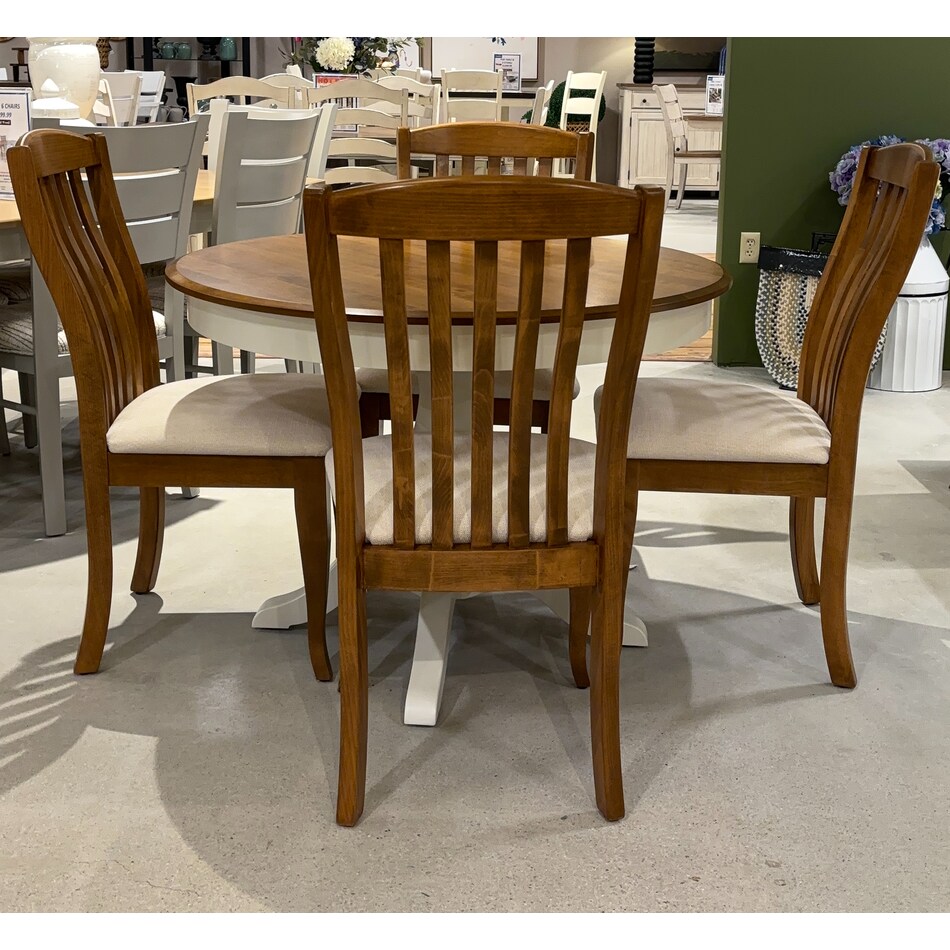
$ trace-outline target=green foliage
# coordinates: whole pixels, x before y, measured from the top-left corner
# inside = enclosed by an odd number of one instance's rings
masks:
[[[552,91],[548,106],[548,112],[545,123],[547,127],[559,128],[566,82],[562,80]],[[594,90],[575,89],[573,94],[577,97],[593,98]],[[598,121],[603,120],[606,110],[606,102],[602,94],[599,108]],[[567,122],[583,122],[588,117],[581,115],[573,115],[568,113]],[[530,122],[533,110],[528,110],[523,117],[523,121]]]

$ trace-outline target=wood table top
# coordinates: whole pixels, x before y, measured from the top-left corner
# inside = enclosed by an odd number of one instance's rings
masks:
[[[168,264],[165,272],[168,283],[188,296],[238,309],[313,319],[313,311],[304,235],[252,239],[198,250]],[[687,252],[661,248],[652,312],[675,310],[712,300],[729,290],[732,280],[719,263]],[[347,312],[351,319],[373,323],[381,321],[379,266],[376,240],[341,236],[339,243]],[[626,244],[624,238],[608,237],[593,239],[587,306],[587,318],[609,318],[615,315]],[[500,245],[498,272],[498,321],[502,323],[515,321],[518,289],[518,245],[512,242]],[[470,324],[473,274],[471,245],[453,243],[453,323]],[[409,241],[406,253],[407,277],[407,306],[410,323],[427,323],[424,244]],[[557,321],[561,298],[565,242],[550,242],[546,255],[545,274],[542,321]]]

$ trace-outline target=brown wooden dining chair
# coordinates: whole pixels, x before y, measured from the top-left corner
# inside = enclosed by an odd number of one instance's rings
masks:
[[[337,822],[352,826],[362,814],[366,771],[368,683],[365,592],[370,589],[414,591],[499,591],[570,588],[586,631],[588,603],[593,602],[591,720],[593,768],[598,808],[611,821],[624,815],[619,738],[619,670],[625,572],[623,525],[637,492],[624,484],[627,430],[656,276],[663,197],[660,188],[622,188],[546,178],[486,176],[397,182],[333,192],[326,184],[305,191],[305,225],[315,316],[329,399],[334,449],[326,460],[335,500],[339,593],[341,732]],[[356,373],[348,335],[337,241],[340,234],[378,240],[393,435],[361,439]],[[628,234],[624,272],[605,378],[608,411],[601,415],[597,445],[569,438],[574,378],[584,320],[592,237]],[[431,434],[414,432],[405,263],[407,240],[425,242],[428,330],[432,420]],[[493,431],[496,354],[498,243],[519,242],[520,254],[509,432]],[[563,287],[554,288],[562,309],[543,315],[557,322],[548,434],[532,433],[530,425],[541,318],[547,242],[567,240]],[[465,280],[460,267],[472,267],[474,301],[471,348],[471,422],[469,432],[455,432],[456,395],[467,405],[468,383],[453,385],[463,353],[453,339],[453,280]],[[468,263],[452,269],[450,243]]]
[[[151,591],[156,583],[164,530],[165,486],[293,487],[307,603],[310,655],[315,674],[324,681],[333,678],[323,635],[329,553],[324,458],[331,445],[325,386],[320,376],[277,374],[212,377],[160,384],[157,343],[145,281],[121,210],[104,135],[37,129],[8,151],[9,167],[26,237],[59,312],[69,344],[77,390],[88,552],[88,587],[84,624],[74,672],[90,673],[98,671],[107,634],[112,594],[112,539],[109,486],[137,486],[140,491],[139,541],[131,588],[136,594]]]
[[[551,177],[554,163],[567,159],[574,160],[574,180],[590,180],[593,156],[593,139],[591,135],[511,122],[470,121],[446,123],[417,128],[401,128],[397,130],[397,170],[399,179],[410,179],[412,172],[412,155],[434,156],[434,176],[449,177],[453,159],[457,160],[461,176],[476,175],[477,168],[482,174],[500,175],[504,164],[512,175]],[[381,421],[391,419],[386,371],[361,368],[356,376],[361,392],[361,408],[364,435],[378,435]],[[532,425],[544,432],[547,428],[551,379],[550,373],[542,370],[535,375],[535,397],[532,403]],[[511,374],[499,371],[495,379],[495,425],[510,425]],[[414,391],[417,396],[419,379],[414,378]],[[579,394],[579,386],[575,382],[574,395]]]
[[[860,413],[872,357],[888,314],[905,279],[923,234],[937,181],[938,167],[926,149],[915,143],[863,150],[845,216],[816,293],[805,331],[796,396],[726,380],[673,377],[644,378],[639,382],[629,435],[627,484],[640,490],[790,496],[789,528],[794,576],[799,597],[805,605],[819,604],[824,649],[832,683],[849,689],[857,685],[847,629],[846,579]],[[820,576],[815,559],[815,498],[825,498]],[[572,656],[583,651],[579,640],[572,645]],[[631,529],[626,540],[628,551],[633,537]],[[571,639],[582,636],[572,628]]]

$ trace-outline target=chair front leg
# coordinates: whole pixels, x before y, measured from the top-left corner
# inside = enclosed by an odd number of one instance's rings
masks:
[[[355,557],[338,556],[339,584],[338,623],[340,646],[340,751],[336,821],[339,825],[354,826],[362,814],[365,797],[368,719],[368,667],[365,598],[365,592],[357,586]]]

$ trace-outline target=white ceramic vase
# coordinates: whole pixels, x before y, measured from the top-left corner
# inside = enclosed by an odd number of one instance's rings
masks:
[[[80,118],[91,119],[93,106],[96,101],[100,74],[100,60],[96,43],[98,37],[28,37],[29,45],[28,62],[31,81],[35,97],[40,98],[42,85],[49,79],[53,80],[60,91],[60,95],[79,106]]]
[[[922,392],[941,388],[942,366],[950,278],[928,237],[924,235],[906,280],[888,317],[885,342],[880,358],[871,373],[868,382],[869,388],[899,392]]]

